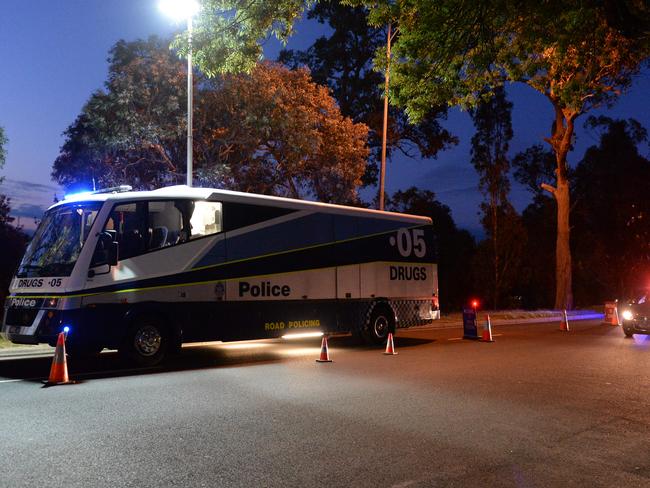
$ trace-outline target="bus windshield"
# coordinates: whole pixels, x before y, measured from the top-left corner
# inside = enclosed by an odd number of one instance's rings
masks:
[[[60,206],[46,212],[31,241],[20,264],[17,275],[19,277],[58,276],[69,276],[76,262],[102,204],[100,202],[94,203],[84,202]]]

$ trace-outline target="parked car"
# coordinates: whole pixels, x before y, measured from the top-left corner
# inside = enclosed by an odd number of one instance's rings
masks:
[[[623,331],[626,337],[631,337],[635,334],[643,334],[650,335],[650,291],[646,290],[640,294],[638,298],[634,300],[630,300],[627,305],[623,307],[621,315]]]

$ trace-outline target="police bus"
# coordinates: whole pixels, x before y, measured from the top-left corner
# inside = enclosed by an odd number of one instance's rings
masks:
[[[24,344],[55,343],[57,333],[68,327],[68,352],[72,355],[94,354],[105,348],[116,349],[136,363],[152,366],[183,343],[202,341],[230,341],[350,332],[378,345],[398,328],[428,324],[438,317],[437,268],[433,258],[432,225],[430,218],[321,203],[213,189],[176,186],[150,191],[132,191],[128,186],[69,197],[48,209],[28,246],[7,297],[1,333],[12,342]]]

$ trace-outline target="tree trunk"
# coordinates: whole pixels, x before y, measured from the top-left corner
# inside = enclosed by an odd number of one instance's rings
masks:
[[[556,251],[556,286],[555,309],[571,309],[573,304],[572,287],[572,264],[570,246],[570,222],[569,218],[570,208],[570,202],[569,183],[567,179],[558,177],[557,184],[554,194],[557,205],[557,228]]]
[[[580,114],[568,110],[564,112],[555,97],[551,94],[550,99],[555,109],[555,121],[552,128],[552,135],[550,139],[546,139],[551,145],[555,154],[557,166],[556,171],[556,187],[543,183],[542,188],[548,191],[553,195],[557,205],[556,267],[556,284],[555,309],[571,309],[573,305],[572,284],[572,265],[570,243],[570,195],[568,174],[567,155],[571,148],[575,118]]]

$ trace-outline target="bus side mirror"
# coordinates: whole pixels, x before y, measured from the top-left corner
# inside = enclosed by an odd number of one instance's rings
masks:
[[[100,234],[93,258],[91,263],[91,267],[101,266],[104,265],[113,266],[117,265],[119,257],[119,244],[115,240],[115,235],[109,231],[105,231]]]

